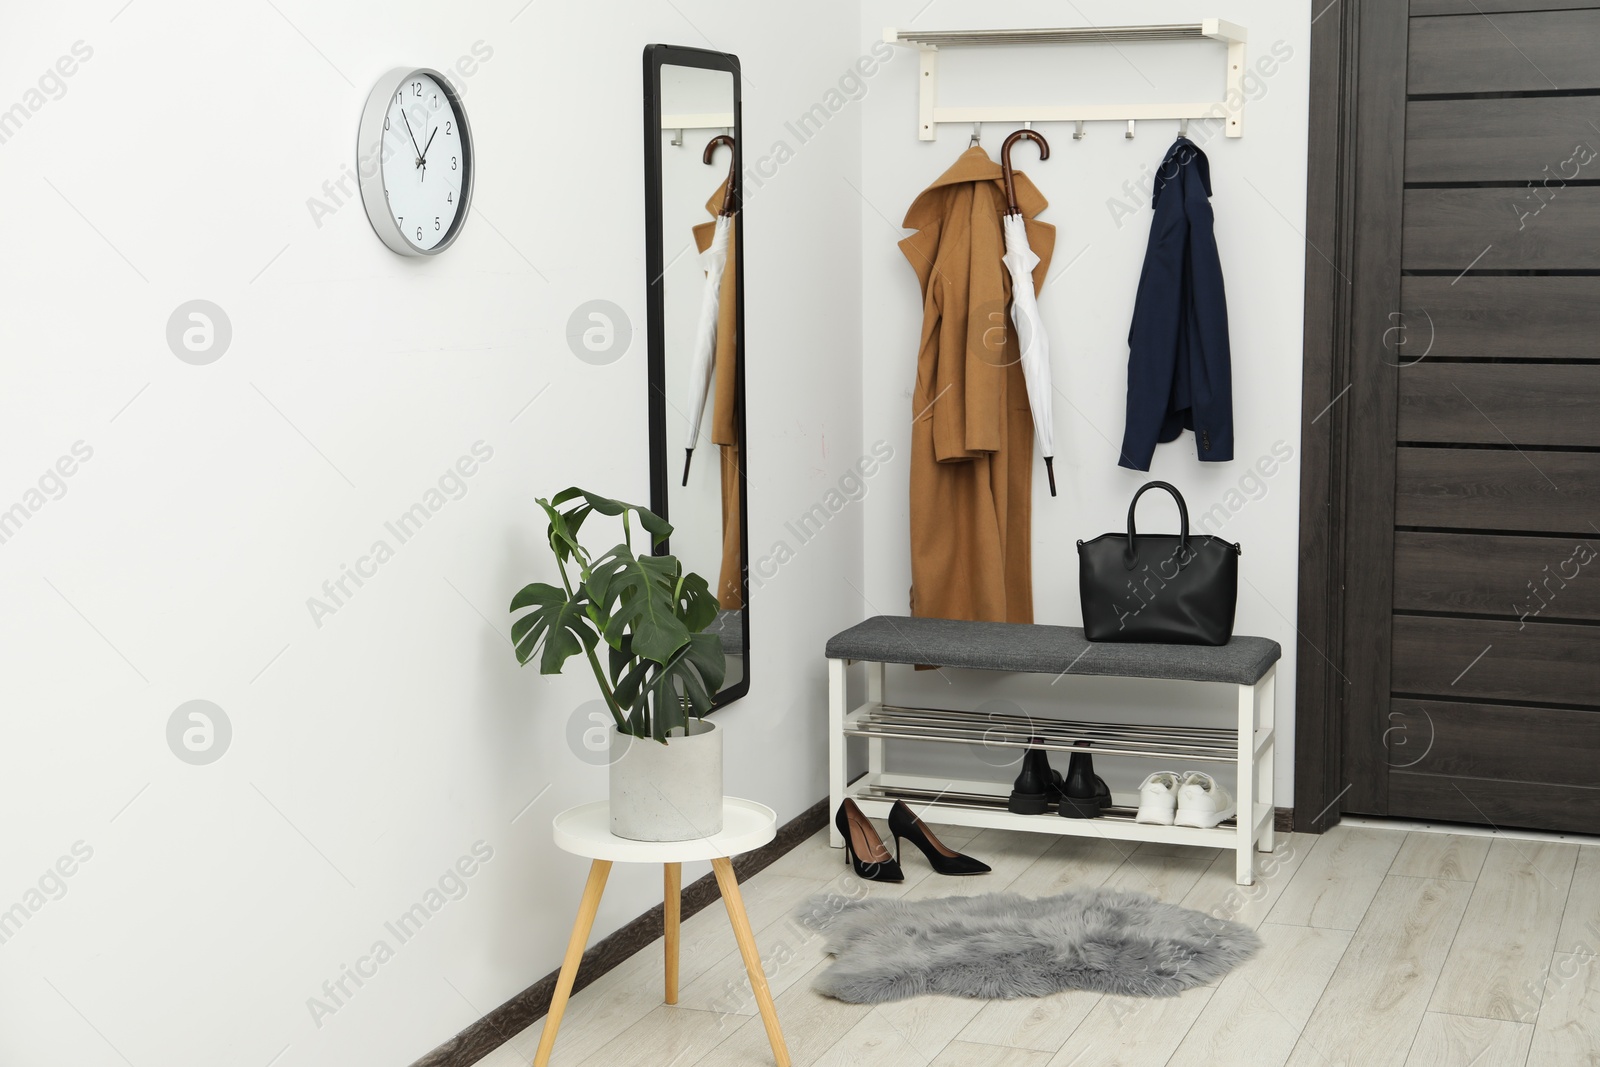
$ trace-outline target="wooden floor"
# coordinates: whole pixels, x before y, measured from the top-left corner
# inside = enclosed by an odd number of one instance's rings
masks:
[[[1246,1067],[1600,1065],[1600,846],[1341,826],[1322,836],[1282,835],[1252,888],[1233,885],[1233,852],[996,831],[938,827],[945,842],[991,863],[994,873],[974,879],[941,878],[908,846],[905,884],[891,886],[858,882],[819,833],[743,885],[795,1067],[1075,1067],[1161,1065]],[[1264,951],[1220,981],[1170,999],[1127,999],[1083,992],[1006,1003],[928,997],[871,1008],[824,999],[809,989],[814,973],[827,966],[819,938],[793,923],[790,913],[813,894],[831,889],[910,899],[1003,890],[1038,896],[1095,884],[1137,890],[1258,928]],[[725,1067],[773,1062],[725,913],[711,906],[683,924],[680,1003],[663,1005],[660,943],[639,953],[573,998],[555,1045],[556,1067]],[[479,1063],[481,1067],[529,1064],[544,1025],[538,1022]]]

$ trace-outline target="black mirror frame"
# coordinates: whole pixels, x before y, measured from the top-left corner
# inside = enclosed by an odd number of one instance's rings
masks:
[[[743,176],[741,67],[737,56],[695,48],[650,43],[643,52],[644,96],[645,209],[648,328],[648,425],[650,437],[650,476],[651,510],[670,522],[668,488],[677,457],[668,449],[666,420],[664,264],[662,195],[661,102],[660,68],[665,65],[726,71],[733,76],[734,174]],[[745,383],[744,252],[745,221],[742,209],[742,189],[736,188],[738,224],[733,230],[736,309],[735,380],[739,406],[739,443],[741,586],[741,653],[743,673],[739,682],[718,692],[712,704],[712,712],[748,694],[750,675],[748,486],[745,472],[748,461]],[[655,549],[659,555],[670,551],[670,537]]]

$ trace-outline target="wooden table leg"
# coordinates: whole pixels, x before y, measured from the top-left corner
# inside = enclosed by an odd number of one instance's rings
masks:
[[[595,859],[592,863],[569,942],[535,1056],[534,1067],[547,1067],[560,1024],[575,981],[576,974],[592,928],[611,866],[611,861]]]
[[[665,1004],[674,1005],[678,1002],[679,949],[681,898],[681,863],[666,863],[664,867],[664,896]]]
[[[781,1030],[753,932],[743,906],[736,875],[729,858],[716,858],[712,863],[718,883],[775,1059],[777,1067],[791,1067],[791,1062]]]

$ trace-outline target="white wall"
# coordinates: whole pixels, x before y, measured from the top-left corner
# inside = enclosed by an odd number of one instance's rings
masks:
[[[585,867],[551,846],[547,821],[559,808],[604,796],[605,773],[569,750],[569,723],[593,691],[581,672],[547,680],[513,662],[505,605],[524,581],[552,578],[533,498],[576,483],[642,501],[647,495],[640,51],[654,40],[734,51],[745,63],[745,122],[753,162],[782,138],[792,152],[747,200],[750,493],[753,554],[791,547],[752,598],[752,695],[725,713],[728,788],[794,816],[822,795],[823,640],[860,616],[862,507],[851,504],[802,547],[782,525],[828,493],[860,454],[860,109],[851,103],[802,145],[782,124],[825,96],[858,54],[856,5],[834,0],[775,26],[767,7],[696,0],[594,4],[304,2],[257,4],[103,0],[81,5],[9,5],[0,46],[0,108],[22,101],[28,117],[0,146],[8,253],[0,267],[0,509],[22,502],[28,518],[0,547],[0,813],[0,910],[21,903],[27,916],[0,946],[0,1063],[38,1065],[404,1065],[558,964]],[[381,247],[356,200],[316,222],[306,203],[352,164],[357,117],[373,80],[399,63],[449,68],[479,42],[492,52],[461,84],[480,152],[474,213],[457,245],[435,261],[402,260]],[[589,299],[613,300],[633,320],[633,344],[609,366],[580,362],[564,340],[569,314]],[[195,297],[216,302],[232,322],[231,347],[207,367],[179,362],[164,340],[169,314]],[[233,726],[227,754],[207,767],[182,763],[167,746],[168,717],[193,698],[216,702]],[[385,928],[481,841],[494,856],[403,946]],[[494,452],[406,545],[383,525],[421,499],[478,440]],[[306,1001],[382,938],[397,951],[318,1028]],[[619,867],[598,920],[598,937],[659,900],[659,872]],[[396,553],[318,627],[306,603],[382,537]],[[36,100],[27,90],[80,40],[93,54]],[[62,482],[41,476],[80,441],[93,455]]]
[[[864,0],[860,39],[876,40],[887,26],[927,29],[1181,22],[1219,16],[1248,27],[1250,65],[1278,50],[1272,74],[1252,84],[1240,140],[1217,135],[1201,143],[1210,158],[1219,246],[1228,295],[1233,360],[1236,460],[1227,464],[1198,464],[1191,433],[1159,448],[1148,476],[1117,467],[1126,392],[1127,331],[1149,230],[1148,190],[1137,186],[1160,162],[1178,130],[1174,121],[1141,123],[1132,141],[1116,123],[1091,123],[1082,142],[1064,124],[1040,124],[1053,155],[1042,164],[1033,145],[1018,144],[1013,158],[1051,202],[1041,219],[1057,226],[1056,253],[1040,305],[1054,345],[1056,473],[1061,496],[1049,498],[1042,461],[1034,460],[1033,581],[1036,622],[1080,625],[1075,540],[1124,528],[1128,500],[1141,482],[1154,477],[1178,485],[1195,517],[1220,502],[1230,514],[1213,532],[1244,545],[1236,632],[1271,636],[1285,647],[1280,672],[1279,806],[1290,805],[1296,585],[1300,370],[1309,16],[1307,8],[1264,0],[1234,0],[1230,5],[1082,3],[1066,14],[1057,4],[1028,0],[998,4],[959,0]],[[863,435],[908,449],[921,304],[914,274],[898,248],[899,224],[913,198],[967,149],[972,128],[943,127],[933,143],[916,139],[917,65],[906,61],[887,70],[867,101],[863,123]],[[1208,42],[945,52],[939,68],[942,105],[997,106],[1029,101],[1113,103],[1221,99],[1225,48]],[[1045,679],[903,669],[890,675],[896,699],[950,706],[991,705],[996,709],[1100,717],[1232,724],[1232,695],[1193,685]],[[867,503],[865,597],[873,612],[905,614],[909,584],[907,470],[901,465]],[[971,754],[926,753],[908,761],[963,777],[978,777]],[[1156,494],[1141,501],[1142,529],[1176,529],[1171,504]],[[1106,760],[1097,768],[1115,788],[1131,788],[1153,767]],[[1294,460],[1261,479],[1251,467],[1280,441],[1295,452]],[[1004,752],[983,754],[995,780],[1015,775]],[[985,127],[982,144],[997,159],[1007,128]]]

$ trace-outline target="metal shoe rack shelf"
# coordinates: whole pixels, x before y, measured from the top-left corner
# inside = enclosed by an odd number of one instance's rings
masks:
[[[850,796],[870,818],[886,819],[894,800],[904,800],[930,823],[1227,849],[1236,851],[1236,881],[1243,886],[1253,883],[1253,852],[1274,850],[1273,792],[1276,644],[1256,638],[1244,638],[1272,648],[1271,660],[1253,681],[1223,680],[1238,692],[1236,727],[1122,724],[903,706],[885,700],[885,662],[926,663],[935,666],[973,666],[969,662],[943,663],[923,649],[878,660],[865,655],[837,655],[848,630],[829,644],[830,712],[830,790],[832,810]],[[1010,783],[893,772],[887,768],[886,751],[891,742],[925,742],[989,753],[1037,747],[1057,754],[1086,749],[1098,757],[1148,761],[1153,769],[1197,769],[1196,764],[1233,763],[1238,775],[1232,786],[1240,815],[1212,829],[1135,822],[1135,794],[1113,793],[1113,805],[1095,819],[1064,818],[1054,813],[1017,816],[1006,809]],[[1102,676],[1173,677],[1129,668],[1141,646],[1092,646],[1074,659],[1076,673]],[[847,666],[860,661],[867,666],[867,700],[852,708],[847,706]],[[855,781],[846,781],[847,738],[866,739],[867,772]],[[1124,662],[1083,663],[1095,649],[1112,649],[1105,656]],[[1057,673],[1058,666],[1020,664],[1014,669],[1034,673]],[[1079,647],[1084,644],[1077,628],[1049,627],[1074,636]],[[893,620],[902,626],[938,620]],[[842,848],[842,838],[833,830],[831,843]],[[1059,757],[1052,762],[1064,773],[1066,762]],[[1218,683],[1214,677],[1189,680]],[[955,624],[988,627],[1008,624]]]

